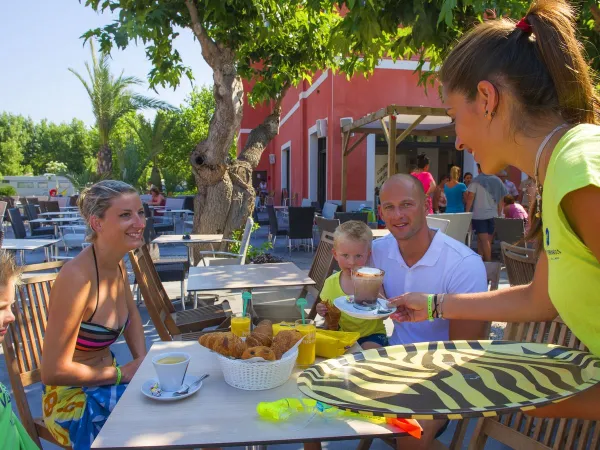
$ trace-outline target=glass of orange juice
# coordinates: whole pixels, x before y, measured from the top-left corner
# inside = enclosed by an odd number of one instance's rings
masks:
[[[243,315],[241,312],[236,314],[232,314],[231,319],[231,332],[239,337],[243,338],[247,337],[250,333],[251,329],[251,319],[249,314]]]
[[[297,365],[301,367],[309,366],[315,363],[316,349],[316,326],[314,320],[305,319],[304,322],[300,319],[295,321],[295,329],[301,333],[304,337],[299,347],[299,352],[297,360]]]

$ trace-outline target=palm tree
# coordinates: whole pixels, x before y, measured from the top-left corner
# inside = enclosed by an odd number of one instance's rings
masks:
[[[132,86],[141,85],[142,81],[138,78],[121,75],[116,78],[111,74],[108,54],[102,53],[97,57],[92,41],[90,41],[92,61],[92,67],[86,61],[85,65],[90,81],[85,80],[75,69],[68,68],[83,84],[90,98],[99,134],[99,148],[97,162],[97,175],[110,175],[112,171],[112,151],[109,145],[109,137],[119,119],[129,112],[147,108],[160,109],[173,109],[168,103],[141,95],[134,92],[130,89]]]
[[[135,185],[137,184],[142,173],[151,160],[153,163],[153,173],[158,172],[158,155],[164,150],[164,142],[165,136],[173,126],[173,119],[160,112],[156,115],[153,123],[148,122],[142,117],[131,118],[127,116],[126,121],[139,138],[143,152],[143,154],[131,143],[125,147],[122,151],[119,151],[117,156],[122,179],[130,184]],[[161,186],[160,179],[160,175],[158,175],[159,179],[157,186]]]

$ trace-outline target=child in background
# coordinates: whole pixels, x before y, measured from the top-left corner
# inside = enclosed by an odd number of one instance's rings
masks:
[[[340,267],[340,272],[331,275],[325,282],[320,294],[321,302],[317,306],[318,314],[325,317],[333,306],[333,302],[336,298],[354,294],[354,289],[351,275],[352,269],[367,265],[370,256],[373,237],[371,229],[364,223],[360,221],[349,221],[339,225],[334,233],[334,240],[333,255]],[[358,343],[365,349],[371,349],[389,345],[383,320],[369,320],[353,318],[342,312],[339,322],[340,331],[351,332],[360,332]]]
[[[38,450],[38,446],[33,441],[15,415],[11,407],[11,398],[6,388],[0,382],[0,449],[15,450]],[[15,285],[19,279],[20,271],[16,265],[13,257],[8,251],[0,249],[0,344],[4,339],[10,324],[15,321],[15,317],[12,312],[11,307],[14,301]]]
[[[506,195],[504,198],[504,206],[503,210],[505,218],[516,219],[523,219],[526,223],[528,220],[528,214],[524,207],[520,204],[516,203],[514,197],[510,195]]]

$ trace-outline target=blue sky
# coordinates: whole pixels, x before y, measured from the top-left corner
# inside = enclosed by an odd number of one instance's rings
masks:
[[[73,68],[87,78],[84,63],[90,60],[90,50],[80,37],[86,30],[110,23],[114,17],[109,14],[97,14],[90,7],[85,7],[76,0],[0,0],[0,112],[7,112],[29,116],[36,122],[44,118],[54,122],[70,122],[74,117],[83,120],[86,124],[93,125],[94,121],[88,96],[80,82],[67,68]],[[178,107],[193,88],[186,78],[177,89],[158,89],[158,94],[148,88],[147,75],[151,67],[145,56],[144,48],[132,45],[123,51],[113,49],[111,65],[113,73],[118,74],[122,71],[127,75],[138,77],[144,81],[144,85],[136,88],[138,92],[157,97]],[[193,69],[195,85],[212,84],[212,71],[202,58],[199,44],[194,40],[190,31],[184,29],[175,44],[185,62]]]

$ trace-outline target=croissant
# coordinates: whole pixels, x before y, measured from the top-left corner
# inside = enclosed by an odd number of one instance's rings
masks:
[[[270,347],[273,341],[273,329],[272,322],[268,320],[264,320],[259,323],[246,339],[246,343],[248,347],[257,347],[259,346]]]
[[[204,346],[224,356],[236,358],[240,358],[246,349],[247,347],[241,338],[230,332],[223,332],[221,333],[211,333],[208,335],[202,336],[199,341]]]
[[[271,348],[264,346],[258,346],[256,347],[247,348],[242,355],[243,360],[249,359],[255,357],[261,357],[268,361],[274,361],[276,358],[275,354]]]
[[[327,308],[327,312],[325,316],[325,322],[328,330],[338,331],[339,327],[339,323],[341,316],[341,311],[336,306],[332,304],[324,303]]]
[[[274,338],[271,348],[274,352],[277,359],[281,359],[282,355],[290,349],[302,338],[302,334],[296,330],[283,330],[278,333]]]

